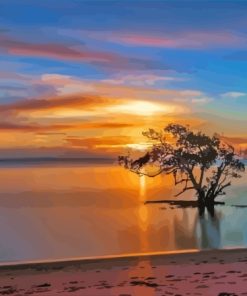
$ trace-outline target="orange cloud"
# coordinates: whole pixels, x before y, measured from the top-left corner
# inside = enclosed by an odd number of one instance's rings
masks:
[[[181,103],[182,101],[187,102],[188,98],[201,100],[205,97],[201,92],[188,90],[184,91],[155,89],[143,87],[134,87],[114,85],[113,86],[106,83],[95,83],[97,82],[88,83],[91,88],[91,92],[96,94],[83,93],[81,94],[66,94],[68,88],[73,92],[74,87],[81,86],[80,81],[74,81],[70,78],[57,75],[53,75],[49,81],[56,89],[63,93],[52,97],[35,99],[27,99],[4,105],[0,105],[0,110],[1,116],[9,119],[10,115],[15,119],[24,121],[34,120],[41,122],[49,121],[58,119],[68,122],[79,118],[83,120],[90,117],[91,123],[91,127],[94,127],[94,118],[98,117],[103,118],[112,125],[114,118],[114,127],[116,122],[120,120],[121,125],[121,116],[128,115],[133,115],[137,117],[149,117],[155,114],[161,114],[165,115],[170,114],[179,114],[188,113],[189,108]],[[180,97],[180,103],[175,101]],[[99,96],[100,92],[104,96]],[[106,126],[105,121],[102,126]]]
[[[36,99],[30,99],[18,101],[14,103],[10,104],[0,105],[0,111],[8,111],[19,110],[17,111],[26,110],[43,110],[50,109],[48,110],[73,107],[91,107],[95,105],[99,105],[112,104],[115,102],[109,99],[89,95],[85,96],[81,95],[70,95],[68,96],[59,97]]]
[[[168,104],[176,104],[176,112],[181,111],[186,111],[179,108],[179,104],[184,102],[203,103],[208,102],[211,98],[207,97],[207,95],[200,91],[196,90],[180,90],[161,88],[155,88],[150,86],[156,81],[162,80],[161,76],[149,75],[124,76],[106,80],[99,81],[78,79],[69,76],[56,74],[43,74],[40,83],[54,87],[59,95],[67,95],[70,93],[84,93],[88,94],[92,93],[109,98],[119,99],[138,100],[159,101]],[[120,83],[127,80],[141,80],[146,83],[144,86],[140,83],[136,85],[123,85]],[[168,77],[163,77],[165,81]]]
[[[140,125],[140,123],[138,124],[134,122],[132,123],[124,123],[118,122],[120,123],[112,122],[101,122],[95,123],[91,122],[93,123],[88,123],[83,125],[84,128],[104,128],[108,129],[122,128],[126,128],[135,126]]]
[[[142,131],[151,126],[162,127],[168,121],[173,121],[176,115],[189,111],[181,103],[169,102],[169,98],[184,98],[201,96],[201,92],[189,90],[185,91],[165,90],[136,86],[113,85],[108,82],[90,82],[77,80],[67,76],[49,74],[51,75],[43,75],[39,83],[53,86],[56,94],[54,96],[32,99],[27,99],[4,105],[0,105],[0,114],[2,122],[0,122],[0,132],[4,133],[5,141],[1,146],[11,145],[11,147],[18,146],[22,134],[26,136],[24,146],[41,147],[51,147],[58,144],[67,147],[74,147],[81,148],[88,152],[93,150],[110,153],[120,152],[123,148],[140,150],[147,147],[146,139],[142,135]],[[73,92],[78,91],[78,87],[82,87],[81,94]],[[88,87],[85,93],[83,92],[84,86]],[[167,100],[162,101],[165,97]]]
[[[241,137],[230,137],[222,136],[221,138],[225,141],[229,143],[236,144],[246,144],[247,142],[247,138]]]
[[[32,132],[45,131],[60,130],[64,130],[69,129],[72,127],[69,125],[63,125],[59,124],[51,125],[47,125],[29,124],[17,124],[6,122],[0,122],[0,130],[3,131],[13,131]]]
[[[133,123],[117,123],[111,122],[113,123],[95,122],[76,123],[72,124],[52,124],[48,125],[30,124],[16,124],[8,122],[0,122],[0,131],[14,131],[31,132],[35,132],[40,135],[47,135],[51,134],[52,135],[58,135],[58,134],[62,135],[66,133],[58,133],[48,132],[50,131],[63,130],[61,131],[74,130],[97,129],[116,129],[127,128],[135,126],[137,126]]]
[[[237,150],[246,149],[247,147],[247,138],[245,137],[231,137],[221,136],[222,140],[236,148]]]
[[[66,140],[68,143],[72,145],[72,147],[83,147],[89,149],[93,149],[111,147],[117,146],[117,147],[121,146],[125,146],[127,144],[132,143],[133,140],[128,136],[104,136],[100,137],[85,138],[77,137],[67,137]]]
[[[127,149],[142,150],[147,148],[150,144],[146,138],[142,136],[142,131],[150,127],[162,130],[165,125],[171,122],[190,124],[199,128],[203,125],[209,126],[208,121],[196,118],[190,110],[190,102],[194,102],[192,108],[200,101],[204,101],[208,99],[203,92],[195,90],[183,90],[159,89],[150,87],[120,85],[109,82],[86,81],[61,75],[50,74],[43,75],[41,80],[33,82],[53,86],[55,95],[51,96],[33,99],[27,99],[4,105],[0,105],[0,113],[1,119],[0,126],[1,136],[4,140],[0,145],[0,147],[46,147],[63,146],[67,148],[82,149],[85,153],[89,153],[113,155]],[[144,77],[146,78],[157,79],[157,77]]]

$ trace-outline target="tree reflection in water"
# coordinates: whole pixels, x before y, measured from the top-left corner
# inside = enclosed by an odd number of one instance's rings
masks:
[[[195,229],[197,233],[196,236],[198,240],[198,248],[203,249],[217,249],[221,247],[221,238],[220,225],[221,213],[220,211],[213,208],[214,209],[209,209],[202,214],[201,211],[198,215],[196,225],[196,229]]]

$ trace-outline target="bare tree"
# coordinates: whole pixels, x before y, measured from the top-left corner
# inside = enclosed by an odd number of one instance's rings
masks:
[[[211,137],[199,132],[193,132],[188,127],[177,124],[170,124],[161,132],[157,132],[152,128],[142,134],[153,141],[153,145],[145,155],[135,160],[131,159],[130,155],[124,156],[119,156],[119,163],[131,171],[139,175],[145,175],[150,177],[154,177],[162,173],[168,174],[172,174],[176,185],[180,184],[184,187],[176,196],[180,195],[188,190],[195,190],[197,197],[199,206],[208,207],[213,205],[217,196],[221,195],[225,195],[225,189],[231,185],[231,178],[241,178],[240,172],[244,172],[245,167],[236,154],[233,147],[227,144],[222,142],[216,134]],[[165,138],[166,134],[170,136],[169,141]]]

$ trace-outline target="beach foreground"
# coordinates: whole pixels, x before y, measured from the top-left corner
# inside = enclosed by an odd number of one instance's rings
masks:
[[[65,295],[108,296],[113,295],[121,296],[140,295],[144,296],[159,295],[222,295],[247,295],[247,250],[241,249],[239,250],[220,250],[191,253],[134,257],[97,260],[61,262],[23,265],[9,267],[5,266],[0,267],[0,295]]]

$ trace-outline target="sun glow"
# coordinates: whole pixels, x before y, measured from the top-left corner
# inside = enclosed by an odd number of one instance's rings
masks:
[[[65,109],[60,108],[62,109],[52,110],[46,110],[34,111],[29,113],[29,117],[32,118],[44,119],[45,118],[49,119],[56,118],[62,118],[60,119],[67,118],[74,118],[87,117],[91,117],[99,115],[101,115],[101,112],[98,112],[94,110],[87,110],[71,108],[63,108]]]
[[[169,113],[172,111],[170,106],[162,104],[144,101],[130,101],[125,103],[113,106],[111,106],[107,108],[109,112],[114,112],[118,113],[131,114],[146,116],[151,116],[155,114],[156,113]]]
[[[135,150],[144,151],[151,146],[153,145],[150,143],[132,143],[130,144],[129,144],[124,145],[128,148],[134,149]]]
[[[56,110],[43,110],[35,111],[31,112],[31,117],[52,118],[56,117],[57,118],[66,118],[95,116],[99,116],[103,114],[109,113],[114,114],[126,114],[146,116],[151,116],[155,114],[162,113],[169,113],[173,112],[173,106],[150,102],[144,101],[127,101],[116,104],[113,104],[109,106],[102,106],[98,107],[96,106],[90,110],[86,110],[81,107],[72,108],[74,107],[66,108],[59,108]]]

